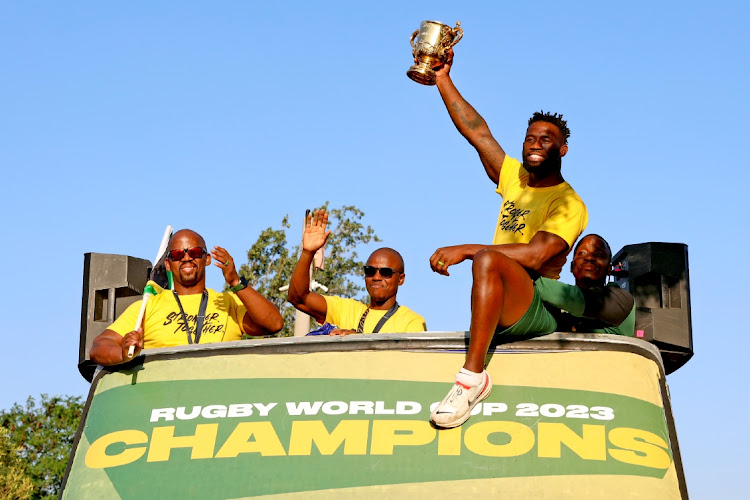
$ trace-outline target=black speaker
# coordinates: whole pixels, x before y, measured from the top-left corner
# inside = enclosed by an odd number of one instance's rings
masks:
[[[146,260],[123,255],[86,253],[84,259],[83,285],[78,369],[86,379],[91,381],[96,365],[89,360],[89,351],[94,339],[106,329],[127,307],[141,298],[153,265]]]
[[[636,336],[653,343],[660,349],[667,374],[683,366],[693,355],[687,245],[679,243],[650,242],[624,246],[613,258],[613,265],[616,283],[634,296],[636,304]]]

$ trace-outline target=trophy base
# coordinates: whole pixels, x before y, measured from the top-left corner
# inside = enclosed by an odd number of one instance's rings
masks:
[[[436,84],[436,76],[434,71],[429,64],[423,62],[412,66],[411,66],[407,72],[407,76],[414,81],[423,85],[432,86]]]

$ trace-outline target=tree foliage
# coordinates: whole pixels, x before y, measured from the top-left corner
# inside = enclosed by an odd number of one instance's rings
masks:
[[[83,405],[80,397],[49,396],[42,394],[38,405],[32,396],[28,398],[24,407],[17,403],[9,410],[0,412],[0,426],[8,431],[9,441],[17,456],[24,464],[27,476],[31,479],[33,490],[30,498],[36,499],[56,497],[60,489],[77,428],[82,414]]]
[[[325,269],[315,271],[313,279],[327,287],[328,294],[364,300],[361,269],[364,264],[357,251],[358,245],[381,241],[372,228],[363,224],[361,220],[365,214],[354,206],[345,206],[329,210],[327,201],[323,207],[330,213],[328,228],[332,230],[325,247]],[[289,336],[293,335],[294,307],[287,302],[287,292],[278,290],[289,284],[299,253],[299,245],[290,246],[285,231],[291,227],[288,215],[283,218],[280,229],[268,228],[261,233],[257,240],[248,251],[248,263],[240,266],[239,274],[244,277],[252,287],[272,301],[280,310],[284,319],[285,325],[279,336]],[[293,239],[298,240],[302,232]]]
[[[13,445],[8,431],[5,427],[0,427],[0,500],[9,500],[13,499],[24,500],[29,499],[34,488],[31,478],[27,476],[25,463],[21,459],[18,454],[19,448]]]

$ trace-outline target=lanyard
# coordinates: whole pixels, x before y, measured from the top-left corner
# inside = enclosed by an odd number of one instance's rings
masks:
[[[376,325],[372,333],[378,333],[384,325],[393,315],[397,310],[399,308],[399,304],[396,302],[385,314]],[[356,333],[363,333],[364,328],[365,320],[370,310],[370,307],[368,307],[361,317],[357,328]]]
[[[207,290],[204,289],[201,300],[198,313],[195,337],[195,344],[199,343],[202,331],[208,299],[208,295]],[[177,292],[173,290],[174,296],[179,307],[187,334],[187,339],[189,344],[193,343],[191,336],[191,330],[185,312],[178,296]]]

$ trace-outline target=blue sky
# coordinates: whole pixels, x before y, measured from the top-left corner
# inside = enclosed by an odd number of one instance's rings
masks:
[[[224,245],[239,261],[263,228],[278,225],[285,214],[293,215],[290,235],[298,235],[303,211],[329,200],[332,206],[357,205],[385,244],[403,251],[408,275],[398,300],[425,316],[430,330],[468,329],[470,265],[457,266],[448,279],[430,272],[427,259],[438,246],[490,242],[500,201],[472,149],[453,128],[436,89],[418,85],[404,75],[411,63],[409,37],[422,20],[461,21],[466,35],[457,46],[452,76],[463,96],[485,117],[497,139],[513,157],[519,155],[527,118],[538,109],[563,112],[573,133],[562,173],[586,201],[591,219],[587,231],[605,235],[615,251],[625,245],[655,240],[689,244],[695,358],[668,379],[691,498],[741,498],[747,440],[740,418],[750,410],[744,379],[746,327],[739,316],[750,296],[726,268],[750,243],[742,225],[747,184],[748,59],[750,6],[743,2],[477,2],[209,2],[5,2],[0,5],[0,162],[5,186],[0,202],[6,263],[0,300],[8,311],[1,367],[0,409],[40,394],[86,394],[87,385],[76,371],[84,252],[118,253],[152,259],[166,224],[201,231],[209,245]],[[208,285],[221,288],[221,272],[212,269]]]

